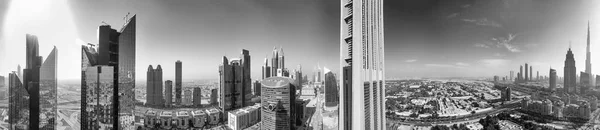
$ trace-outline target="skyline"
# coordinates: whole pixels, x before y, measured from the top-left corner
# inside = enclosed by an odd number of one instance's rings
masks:
[[[269,2],[260,0],[248,1],[176,1],[70,1],[64,0],[51,3],[38,2],[28,6],[44,7],[44,12],[29,11],[24,7],[28,1],[2,1],[0,7],[7,7],[0,10],[4,28],[1,43],[2,53],[2,59],[10,59],[6,63],[0,63],[0,75],[15,70],[17,64],[23,65],[24,61],[18,58],[11,59],[9,55],[21,55],[19,50],[24,50],[24,45],[20,44],[23,38],[19,37],[20,33],[31,33],[40,36],[40,49],[54,44],[62,50],[59,60],[59,80],[79,79],[79,70],[70,68],[79,68],[79,51],[81,43],[90,43],[97,44],[96,31],[103,21],[119,30],[126,20],[122,20],[129,11],[130,15],[137,15],[139,20],[138,27],[138,34],[137,59],[136,72],[144,72],[149,64],[156,65],[160,64],[163,68],[165,80],[174,80],[175,70],[175,61],[179,60],[183,61],[183,79],[218,79],[218,67],[223,56],[232,57],[238,57],[242,49],[249,49],[252,61],[252,79],[260,79],[261,61],[270,56],[273,47],[284,47],[289,66],[295,67],[300,64],[305,72],[311,72],[314,67],[318,65],[334,68],[338,66],[337,59],[339,50],[330,48],[337,48],[338,25],[336,21],[339,15],[335,8],[339,1],[315,1]],[[49,20],[45,17],[37,17],[45,13],[58,17],[58,21]],[[18,26],[28,25],[34,23],[39,24],[38,28]],[[29,15],[16,16],[13,10]],[[57,34],[48,30],[65,30]],[[138,76],[138,80],[145,80],[145,76]],[[305,50],[312,50],[312,53],[306,53]],[[5,48],[16,48],[8,50],[4,51]],[[108,5],[112,8],[107,10]]]
[[[555,68],[559,75],[563,75],[565,55],[571,42],[578,72],[585,69],[585,55],[588,19],[590,21],[591,41],[591,63],[596,66],[600,64],[600,12],[600,1],[584,0],[569,1],[549,0],[544,1],[536,0],[505,0],[499,1],[489,0],[471,1],[467,0],[449,1],[428,0],[420,1],[401,0],[399,1],[386,1],[385,6],[386,54],[386,77],[491,77],[495,75],[508,76],[510,71],[518,71],[518,66],[527,63],[533,66],[534,71],[540,71],[542,76],[547,75],[550,67]],[[600,74],[600,69],[592,69],[594,74]]]
[[[31,33],[40,37],[40,54],[48,54],[49,48],[55,45],[63,52],[59,57],[59,80],[78,80],[77,70],[70,70],[70,66],[79,67],[77,51],[81,43],[77,43],[75,39],[85,42],[96,43],[96,31],[103,21],[119,30],[124,22],[123,18],[127,13],[139,15],[139,30],[136,72],[144,72],[147,65],[163,65],[165,80],[174,80],[175,70],[174,62],[180,59],[183,63],[183,80],[204,79],[218,79],[218,66],[222,56],[237,57],[242,49],[249,49],[252,61],[252,79],[259,79],[263,58],[270,58],[273,47],[283,47],[287,58],[287,67],[293,69],[301,63],[304,73],[310,77],[314,68],[318,65],[330,68],[338,75],[340,69],[335,59],[339,58],[338,31],[339,1],[325,1],[266,2],[259,0],[241,2],[237,1],[182,1],[176,2],[154,1],[143,2],[127,1],[72,1],[64,0],[51,3],[50,13],[64,19],[50,22],[42,18],[36,19],[30,17],[37,16],[35,10],[26,15],[18,17],[8,13],[15,9],[24,14],[23,7],[9,5],[14,1],[0,1],[0,10],[2,26],[15,25],[44,21],[44,25],[57,25],[57,27],[44,27],[50,30],[68,30],[54,35],[52,31],[36,30]],[[384,6],[387,57],[386,78],[419,77],[489,77],[495,75],[506,76],[511,71],[517,71],[518,66],[525,63],[533,65],[534,71],[541,71],[544,77],[551,66],[562,76],[564,57],[571,41],[578,71],[585,70],[585,53],[587,26],[588,19],[590,23],[591,39],[592,65],[600,65],[600,46],[600,7],[600,1],[582,0],[573,2],[528,0],[524,1],[505,0],[501,1],[446,1],[432,0],[418,1],[402,0],[394,1],[386,0]],[[18,35],[34,28],[13,26],[3,29],[0,42],[0,58],[5,59],[12,52],[23,52],[25,39]],[[0,64],[0,76],[16,69],[16,64],[25,65],[21,57]],[[111,10],[99,11],[108,5],[115,5]],[[600,74],[600,69],[593,69],[593,74]],[[28,3],[17,0],[16,5]],[[311,50],[317,53],[306,53],[305,50]],[[143,75],[136,80],[145,80]]]

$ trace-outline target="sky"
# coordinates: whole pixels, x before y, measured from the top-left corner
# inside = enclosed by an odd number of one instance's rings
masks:
[[[129,13],[137,15],[137,80],[144,80],[148,65],[162,65],[165,80],[173,80],[175,60],[183,61],[183,79],[218,79],[218,67],[223,56],[238,58],[242,49],[250,50],[252,79],[260,78],[262,65],[265,57],[270,57],[273,47],[283,47],[287,68],[294,69],[300,64],[304,73],[310,76],[317,65],[325,66],[335,73],[339,72],[339,11],[339,0],[211,0],[193,1],[133,0],[123,1],[113,0],[93,1],[57,0],[50,2],[46,0],[20,0],[16,1],[0,0],[0,21],[2,21],[0,40],[0,76],[16,69],[17,64],[25,65],[25,33],[30,33],[38,36],[40,41],[40,55],[46,57],[55,45],[58,49],[59,79],[80,79],[80,46],[84,43],[97,43],[97,26],[108,24],[119,30],[125,21],[124,17]],[[575,56],[578,72],[584,69],[587,23],[590,21],[593,74],[600,74],[600,45],[600,1],[593,0],[396,0],[384,0],[385,47],[386,78],[416,77],[490,77],[494,75],[507,76],[511,70],[516,71],[520,65],[528,63],[542,75],[547,75],[549,67],[556,69],[559,76],[563,74],[565,55],[570,43]]]
[[[548,75],[550,66],[556,70],[558,75],[562,77],[565,57],[571,41],[573,52],[575,56],[577,71],[584,71],[587,24],[589,19],[591,31],[592,73],[600,75],[600,1],[593,0],[437,0],[387,0],[384,4],[386,73],[386,78],[429,77],[491,77],[495,75],[508,76],[510,70],[517,71],[520,65],[527,63],[533,65],[534,73],[539,70],[541,75]]]
[[[129,0],[125,1],[115,0],[91,1],[60,0],[49,2],[49,0],[23,0],[13,1],[1,0],[0,5],[0,21],[2,21],[2,34],[0,40],[0,76],[15,70],[18,64],[24,67],[25,61],[25,33],[30,33],[38,36],[40,45],[40,55],[45,58],[54,45],[58,48],[58,80],[80,79],[81,44],[88,43],[97,44],[97,29],[99,25],[107,24],[118,30],[123,26],[127,14],[136,15],[137,21],[136,71],[138,80],[145,80],[148,65],[156,66],[160,64],[163,69],[163,80],[174,80],[175,68],[175,62],[180,59],[183,63],[183,80],[206,79],[219,79],[218,67],[224,55],[230,59],[240,57],[242,49],[250,50],[252,79],[261,77],[261,67],[266,57],[270,58],[274,47],[283,47],[287,69],[295,69],[301,64],[303,73],[311,76],[317,65],[331,69],[336,73],[339,69],[339,1],[305,0],[292,1],[252,0],[207,0],[197,1],[183,0],[175,1],[153,0]]]

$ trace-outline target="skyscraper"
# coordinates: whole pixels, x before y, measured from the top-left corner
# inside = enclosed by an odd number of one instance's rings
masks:
[[[172,105],[173,93],[172,95],[173,91],[173,82],[171,80],[167,80],[168,81],[165,81],[165,104],[168,108],[169,107]]]
[[[58,55],[57,49],[55,46],[46,59],[45,59],[40,68],[39,97],[40,95],[39,101],[39,105],[40,112],[38,116],[40,117],[39,121],[39,129],[54,129],[57,124],[58,119],[57,110],[58,103],[57,96],[57,65]]]
[[[211,97],[210,104],[213,105],[214,105],[218,103],[218,89],[212,89],[211,91],[211,95],[210,99]]]
[[[147,75],[146,100],[146,105],[157,107],[155,106],[162,106],[166,103],[164,103],[163,92],[162,68],[159,64],[156,69],[152,69],[152,65],[149,65]]]
[[[4,76],[0,76],[0,88],[2,88],[6,86],[6,78]]]
[[[18,76],[18,78],[21,78],[21,81],[23,77],[22,77],[23,75],[22,75],[22,69],[20,65],[17,66],[17,76]],[[22,82],[22,81],[21,82]]]
[[[526,62],[525,67],[524,80],[527,81],[531,80],[529,78],[529,69],[527,68],[529,68],[527,63]]]
[[[16,73],[11,73],[9,89],[11,94],[9,100],[9,104],[16,103],[19,103],[17,104],[10,105],[14,112],[8,117],[17,119],[9,121],[9,123],[25,123],[23,124],[11,124],[11,127],[14,126],[18,129],[55,129],[57,117],[57,82],[56,77],[57,69],[57,50],[55,46],[44,62],[39,54],[39,46],[37,36],[28,34],[26,34],[26,66],[24,72],[22,83]],[[22,121],[30,122],[27,124]],[[28,100],[22,99],[24,98],[28,98]],[[29,103],[26,105],[22,104],[24,103]],[[24,117],[24,115],[28,115],[28,117]],[[20,114],[18,115],[12,115],[13,114]]]
[[[280,47],[280,51],[279,51],[278,55],[277,59],[278,57],[278,68],[283,69],[281,70],[285,70],[286,69],[285,64],[284,54],[283,49],[284,48]]]
[[[118,123],[118,130],[126,129],[128,130],[135,129],[134,122],[135,98],[135,84],[136,48],[136,14],[126,21],[125,26],[121,28],[120,33],[118,37],[118,71],[118,93],[116,93],[115,97],[118,97],[118,116],[119,114],[118,121],[114,124]]]
[[[271,76],[277,76],[277,71],[279,68],[279,66],[278,66],[280,62],[279,61],[279,53],[276,47],[274,47],[273,50],[272,54],[271,67],[271,74],[272,72]]]
[[[556,82],[557,74],[555,69],[550,69],[549,76],[550,74],[549,81],[549,88],[552,92],[553,91],[556,89]]]
[[[265,130],[266,129],[272,130],[279,129],[294,129],[294,125],[296,117],[295,112],[295,105],[296,97],[295,92],[296,90],[292,79],[285,77],[270,77],[262,81],[262,91],[264,95],[270,95],[261,97],[261,116],[262,122],[261,129]]]
[[[586,63],[585,74],[586,72],[589,76],[587,80],[589,81],[588,85],[586,86],[593,86],[592,66],[591,62],[591,58],[590,43],[590,29],[589,20],[588,22],[588,26],[587,39],[586,56]]]
[[[595,87],[598,88],[599,85],[600,87],[600,75],[596,75],[596,80],[595,78],[596,83]]]
[[[590,85],[589,87],[590,82],[589,77],[591,77],[590,74],[584,72],[580,72],[580,86],[578,86],[579,90],[577,92],[583,93],[589,89]]]
[[[577,79],[575,61],[574,56],[571,50],[571,48],[567,51],[565,63],[564,68],[564,87],[568,93],[577,93],[576,88],[576,81]]]
[[[134,112],[135,106],[134,102],[135,96],[135,63],[136,52],[135,48],[136,44],[136,15],[130,18],[127,14],[125,24],[119,32],[108,25],[103,25],[98,28],[98,46],[96,49],[95,45],[89,44],[89,46],[82,46],[82,104],[81,125],[82,129],[134,129]],[[103,108],[97,108],[103,110],[94,110],[97,106],[92,104],[100,104]],[[101,79],[88,79],[88,76],[95,76]],[[99,120],[103,124],[94,123],[94,120]],[[107,80],[112,80],[112,85],[108,85]],[[101,100],[95,100],[99,96],[103,96]],[[112,74],[108,74],[107,70],[112,70]],[[102,93],[97,93],[100,86]],[[105,75],[111,75],[113,78],[109,78]]]
[[[324,82],[325,94],[325,106],[331,107],[333,106],[337,106],[339,102],[339,92],[337,82],[337,80],[334,74],[329,69],[325,68],[324,67],[325,78]]]
[[[531,65],[530,67],[529,72],[529,76],[528,74],[529,78],[530,79],[528,80],[533,81],[533,69]]]
[[[295,72],[295,79],[296,77],[295,81],[297,88],[297,90],[301,90],[302,88],[302,82],[303,78],[302,73],[302,69],[301,65],[299,65],[297,66],[298,70],[296,71]]]
[[[197,107],[201,106],[201,89],[197,87],[193,89],[193,105],[195,106],[199,106]]]
[[[259,82],[258,80],[254,82],[254,95],[257,96],[261,96],[261,90],[260,92],[261,88],[261,85],[260,80]]]
[[[176,68],[175,73],[176,71],[175,78],[175,103],[179,105],[181,104],[182,100],[182,67],[182,62],[178,60],[177,62],[176,60]]]
[[[220,79],[219,96],[219,106],[224,112],[231,110],[247,106],[252,96],[251,94],[252,88],[251,90],[250,70],[250,58],[249,51],[245,50],[242,50],[242,59],[233,59],[230,61],[225,57],[223,57],[223,61],[219,68]]]
[[[271,77],[272,73],[271,72],[271,68],[268,64],[268,59],[266,58],[265,57],[264,64],[262,67],[262,79],[264,79],[270,77]]]
[[[23,85],[16,72],[13,71],[12,73],[9,73],[9,108],[8,117],[9,115],[8,121],[10,129],[13,129],[24,130],[29,128],[29,101],[30,99],[28,91]]]
[[[29,94],[29,129],[38,129],[40,120],[39,119],[40,110],[39,105],[40,97],[39,99],[40,93],[39,89],[40,73],[40,67],[42,63],[42,58],[39,54],[39,46],[37,36],[26,34],[26,66],[24,70],[23,85],[27,90]]]
[[[521,64],[520,69],[520,71],[518,75],[519,79],[519,82],[522,82],[524,80],[523,73],[523,67]]]
[[[514,71],[510,71],[510,76],[509,80],[514,80]]]
[[[536,80],[540,80],[539,71],[536,71]]]
[[[248,103],[251,101],[252,95],[252,90],[251,85],[252,87],[251,72],[251,58],[248,50],[244,49],[243,49],[240,56],[241,58],[242,74],[242,78],[241,80],[243,88],[242,90],[243,92],[242,93],[243,97],[242,98],[243,104],[242,108],[243,107],[251,105]],[[281,53],[281,58],[283,58],[283,53]],[[283,59],[280,59],[280,62],[283,62]]]
[[[339,129],[343,130],[350,129],[385,129],[384,102],[385,82],[384,59],[383,0],[362,1],[350,0],[341,0],[341,13],[340,58],[341,56],[340,66],[342,74],[339,78],[343,85],[340,92],[341,101],[340,102]]]
[[[113,105],[117,103],[114,100],[113,94],[116,88],[114,86],[114,66],[102,65],[96,65],[84,68],[87,70],[84,70],[85,74],[82,80],[86,83],[81,85],[86,87],[86,91],[81,93],[85,93],[87,100],[81,102],[85,104],[85,110],[83,107],[81,118],[82,122],[81,127],[83,129],[113,129],[116,123],[112,120],[118,115],[110,114],[110,111],[116,108]]]
[[[182,100],[182,104],[185,105],[190,106],[188,105],[193,105],[193,100],[192,96],[193,98],[193,94],[192,90],[188,90],[190,89],[186,90],[185,89]]]

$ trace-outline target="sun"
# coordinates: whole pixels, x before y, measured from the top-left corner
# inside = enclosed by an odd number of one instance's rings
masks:
[[[75,43],[77,37],[76,27],[68,1],[64,0],[11,0],[5,15],[2,33],[2,42],[4,45],[0,53],[3,53],[0,58],[2,58],[0,73],[5,74],[12,71],[15,71],[18,64],[25,68],[25,34],[32,34],[38,36],[39,47],[39,55],[45,58],[55,45],[58,50],[58,71],[62,73],[57,75],[59,79],[64,78],[79,77],[74,69],[68,69],[78,65],[78,50],[79,46]]]

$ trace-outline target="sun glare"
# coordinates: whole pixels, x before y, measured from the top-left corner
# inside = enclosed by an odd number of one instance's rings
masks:
[[[24,67],[25,61],[25,34],[32,34],[38,36],[39,47],[39,54],[45,58],[55,45],[58,50],[58,71],[62,72],[57,75],[59,79],[64,78],[75,78],[79,76],[77,72],[69,72],[77,69],[69,69],[67,68],[77,67],[79,60],[77,50],[78,46],[74,41],[78,37],[69,4],[66,0],[12,0],[8,7],[3,27],[3,43],[5,44],[4,55],[5,62],[3,61],[3,66],[0,70],[3,74],[11,71],[15,71],[18,63]]]

